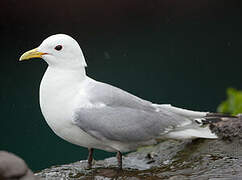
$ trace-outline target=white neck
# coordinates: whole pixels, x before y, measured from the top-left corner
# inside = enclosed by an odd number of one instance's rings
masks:
[[[76,69],[66,69],[54,67],[48,66],[48,67],[44,75],[41,83],[45,81],[49,81],[49,83],[65,83],[66,85],[73,81],[78,82],[78,81],[80,82],[84,80],[87,76],[86,77],[86,72],[84,67]]]
[[[84,67],[77,70],[71,70],[63,69],[52,67],[49,66],[46,71],[41,82],[40,89],[40,104],[42,112],[46,119],[46,114],[47,114],[46,110],[53,111],[61,111],[61,109],[55,109],[58,107],[57,104],[62,104],[62,108],[67,108],[71,106],[75,103],[69,100],[76,100],[75,96],[79,94],[82,84],[83,81],[87,78]]]
[[[49,66],[46,71],[42,79],[40,87],[40,95],[44,95],[42,94],[44,93],[48,94],[53,93],[53,95],[63,90],[63,89],[70,90],[68,89],[79,88],[77,87],[72,87],[74,86],[78,86],[83,81],[87,78],[85,70],[85,68],[76,69],[72,70],[73,69],[68,70],[68,69],[57,68]],[[43,90],[44,92],[41,91]]]

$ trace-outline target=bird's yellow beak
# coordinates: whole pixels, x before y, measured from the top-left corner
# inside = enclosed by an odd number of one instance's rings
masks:
[[[28,51],[23,54],[22,55],[19,60],[19,61],[28,60],[32,58],[42,58],[42,55],[48,54],[46,53],[45,53],[37,51],[37,48],[36,48],[34,49],[33,49],[29,51]]]

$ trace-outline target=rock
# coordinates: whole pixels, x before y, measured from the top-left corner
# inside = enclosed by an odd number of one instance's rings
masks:
[[[138,151],[130,153],[123,157],[123,171],[119,171],[117,168],[117,162],[115,157],[105,159],[105,160],[96,161],[92,169],[86,169],[87,165],[87,161],[80,161],[75,163],[53,167],[43,170],[35,175],[42,178],[49,179],[82,179],[109,180],[113,179],[122,180],[160,179],[178,180],[197,179],[241,179],[242,175],[242,142],[242,115],[238,115],[237,118],[229,117],[230,116],[224,118],[219,122],[213,123],[210,127],[220,138],[215,140],[198,139],[191,141],[185,141],[169,140],[162,142],[155,146],[151,146],[139,149]]]
[[[35,177],[32,171],[27,167],[26,163],[22,159],[11,153],[4,151],[0,151],[0,180],[36,180],[40,178]]]
[[[218,136],[219,136],[220,139],[229,141],[238,140],[239,140],[238,142],[242,143],[242,114],[240,114],[236,116],[238,117],[237,118],[233,118],[227,117],[222,119],[224,120],[211,124],[210,127],[210,129]]]
[[[120,171],[116,168],[117,162],[115,157],[105,159],[105,160],[96,161],[92,169],[86,169],[87,165],[87,161],[80,161],[75,163],[53,167],[43,170],[35,175],[42,178],[55,180],[60,179],[94,179],[98,180],[121,179],[129,180],[153,179],[212,179],[220,178],[231,179],[235,179],[242,176],[242,145],[234,141],[230,142],[227,142],[219,140],[210,140],[199,139],[192,141],[180,141],[170,140],[162,142],[156,146],[142,148],[135,152],[130,153],[125,156],[123,160],[124,170]]]

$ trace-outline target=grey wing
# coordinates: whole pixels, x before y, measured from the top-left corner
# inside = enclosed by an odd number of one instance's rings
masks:
[[[77,111],[76,111],[74,123],[84,131],[98,139],[103,140],[108,140],[124,142],[137,142],[146,141],[151,139],[158,138],[161,134],[165,132],[167,127],[177,125],[177,121],[171,118],[168,114],[164,114],[162,118],[160,113],[135,109],[124,107],[118,107],[114,108],[105,106],[107,107],[95,108],[81,108]]]
[[[156,110],[156,107],[153,106],[151,102],[142,99],[127,92],[123,90],[108,84],[100,82],[90,79],[89,83],[86,87],[86,90],[88,94],[89,101],[94,104],[98,102],[106,105],[112,107],[128,107],[133,109],[148,110]]]
[[[171,112],[168,108],[162,108],[157,105],[151,103],[113,86],[90,79],[89,78],[89,83],[85,86],[85,90],[88,95],[88,100],[94,107],[83,107],[75,110],[74,123],[84,131],[98,139],[126,142],[131,142],[144,141],[156,138],[167,132],[167,129],[172,129],[184,122],[187,119],[175,113]],[[100,107],[95,106],[95,104],[104,104],[104,106]]]

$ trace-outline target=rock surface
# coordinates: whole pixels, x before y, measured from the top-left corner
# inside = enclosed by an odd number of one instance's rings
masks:
[[[95,162],[92,169],[87,169],[87,161],[81,161],[70,164],[52,167],[36,173],[36,178],[28,168],[24,161],[18,157],[10,153],[4,151],[0,151],[0,180],[33,180],[39,177],[45,179],[57,180],[62,179],[83,179],[87,180],[90,179],[101,180],[118,179],[137,180],[146,179],[150,180],[163,179],[175,180],[198,179],[219,179],[223,180],[228,179],[242,179],[242,115],[238,115],[238,118],[225,117],[223,121],[217,122],[211,125],[211,129],[219,136],[219,139],[211,140],[199,139],[191,141],[187,140],[185,141],[169,140],[161,142],[158,145],[142,148],[135,152],[127,154],[123,159],[123,171],[117,170],[117,162],[115,157]]]
[[[95,179],[99,180],[120,179],[136,180],[147,179],[173,179],[171,180],[180,179],[242,179],[242,144],[237,141],[227,142],[220,140],[209,140],[197,139],[199,140],[187,141],[178,141],[172,140],[161,142],[159,145],[140,149],[136,152],[130,153],[125,156],[123,160],[124,171],[120,171],[116,168],[117,164],[115,157],[109,158],[102,161],[96,161],[92,169],[86,169],[87,165],[87,161],[82,161],[70,164],[52,167],[35,174],[41,178],[54,179]]]
[[[32,171],[27,167],[26,163],[22,159],[11,153],[4,151],[0,151],[0,180],[36,180],[40,178],[35,177]]]
[[[242,114],[238,114],[235,118],[223,118],[223,120],[221,121],[210,125],[210,129],[216,134],[220,137],[220,139],[228,141],[233,141],[236,139],[240,141],[242,141]]]
[[[87,161],[82,161],[70,164],[52,167],[35,174],[41,178],[54,179],[94,179],[98,180],[121,179],[135,180],[148,179],[152,180],[161,179],[179,180],[186,179],[242,179],[242,115],[238,115],[238,118],[226,118],[219,122],[212,124],[211,128],[219,137],[219,139],[213,140],[198,139],[191,141],[182,141],[170,140],[162,142],[155,146],[142,148],[137,151],[126,155],[123,160],[123,171],[119,171],[117,168],[117,162],[115,157],[110,158],[100,161],[95,162],[92,169],[87,169]]]

